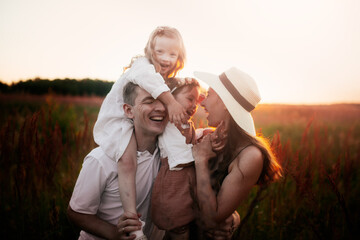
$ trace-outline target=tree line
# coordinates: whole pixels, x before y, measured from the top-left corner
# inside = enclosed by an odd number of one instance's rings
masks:
[[[30,94],[41,95],[46,94],[50,92],[57,94],[63,95],[82,96],[105,96],[110,90],[114,82],[105,81],[101,80],[85,79],[80,80],[72,79],[56,79],[52,80],[46,79],[37,78],[24,81],[20,81],[9,85],[0,81],[0,93],[26,93]]]

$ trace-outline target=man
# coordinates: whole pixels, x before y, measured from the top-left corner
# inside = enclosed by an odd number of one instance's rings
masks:
[[[141,224],[137,219],[136,214],[131,215],[124,213],[120,199],[117,176],[117,169],[116,162],[111,159],[104,153],[99,146],[93,150],[85,157],[82,169],[77,180],[68,209],[68,215],[71,220],[82,229],[79,239],[134,239],[135,237],[128,236],[129,233],[139,229]],[[138,163],[136,175],[136,186],[137,204],[136,209],[141,216],[141,220],[145,222],[145,226],[144,233],[151,239],[162,239],[164,232],[156,228],[152,223],[150,219],[150,204],[152,184],[159,170],[160,158],[159,150],[157,147],[157,136],[163,132],[168,121],[167,112],[164,106],[159,100],[155,100],[150,94],[138,86],[130,82],[124,88],[124,111],[128,118],[133,122],[138,151],[137,157]],[[230,239],[232,234],[232,230],[240,225],[240,216],[235,212],[216,230],[212,231],[211,235],[217,239]],[[116,226],[119,220],[118,229]]]
[[[120,198],[118,186],[118,179],[116,162],[107,157],[100,147],[97,147],[86,156],[69,204],[68,211],[69,218],[82,229],[79,239],[117,239],[125,236],[131,229],[125,229],[118,231],[116,225],[124,212]],[[132,83],[128,83],[124,89],[124,111],[127,116],[134,123],[134,131],[137,143],[137,157],[138,163],[136,175],[136,205],[137,210],[141,215],[141,219],[146,223],[144,231],[145,235],[149,236],[152,234],[163,234],[155,228],[151,222],[149,212],[152,184],[158,172],[160,161],[159,149],[157,147],[157,136],[163,132],[168,121],[166,110],[164,106],[159,100],[155,100],[150,94],[138,86]]]

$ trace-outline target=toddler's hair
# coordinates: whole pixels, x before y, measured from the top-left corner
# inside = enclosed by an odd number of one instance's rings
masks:
[[[190,78],[189,77],[185,78],[173,78],[167,79],[166,83],[170,89],[173,94],[179,90],[181,88],[186,86],[193,87],[198,87],[200,90],[200,85],[198,81],[194,78]]]
[[[182,37],[178,30],[174,28],[166,26],[158,26],[151,34],[144,50],[145,54],[145,57],[149,59],[150,62],[154,65],[157,72],[160,70],[160,66],[155,60],[154,52],[154,48],[156,40],[157,37],[161,37],[163,36],[177,40],[178,44],[178,48],[179,53],[177,62],[175,68],[166,78],[170,78],[176,76],[177,72],[183,68],[186,60],[186,53]]]

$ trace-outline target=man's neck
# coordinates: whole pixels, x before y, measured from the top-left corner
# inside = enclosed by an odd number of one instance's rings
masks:
[[[156,148],[157,138],[157,136],[152,136],[142,135],[136,134],[136,130],[135,133],[135,135],[137,143],[137,151],[138,151],[142,152],[147,150],[149,152],[152,154],[153,154]]]

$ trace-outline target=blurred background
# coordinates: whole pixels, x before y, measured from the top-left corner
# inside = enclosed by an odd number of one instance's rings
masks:
[[[63,78],[87,78],[114,81],[119,78],[123,67],[127,65],[132,57],[142,53],[150,34],[157,26],[166,25],[177,28],[183,36],[187,53],[187,62],[180,76],[192,76],[193,71],[206,71],[219,74],[232,66],[236,66],[254,77],[258,83],[264,103],[317,103],[360,102],[360,90],[360,2],[356,0],[339,1],[335,0],[299,1],[273,0],[267,1],[217,0],[185,0],[181,1],[169,0],[136,0],[132,1],[112,0],[99,1],[91,0],[66,0],[60,1],[50,0],[0,0],[0,80],[7,83],[39,77],[48,79]]]
[[[0,0],[0,194],[0,235],[5,239],[78,239],[79,229],[67,220],[66,209],[83,160],[87,153],[96,146],[93,140],[92,129],[103,99],[132,57],[142,53],[151,31],[161,24],[177,28],[183,36],[187,53],[187,63],[178,76],[193,76],[193,71],[205,71],[218,74],[235,65],[255,78],[262,96],[262,102],[253,112],[258,134],[264,135],[269,141],[284,169],[284,176],[280,181],[265,188],[255,187],[246,201],[237,208],[243,220],[233,239],[353,239],[359,234],[360,154],[360,2],[355,0],[337,1],[333,0],[299,1],[271,0],[267,1],[205,0],[184,1],[162,0],[135,0],[131,1],[113,0],[96,1],[92,0],[49,0]],[[206,116],[200,107],[194,119],[196,127],[207,127]]]

